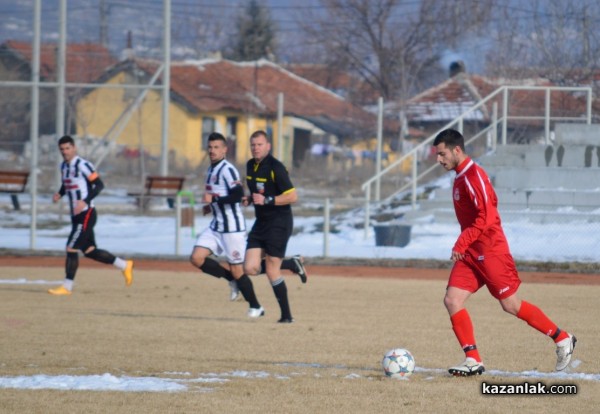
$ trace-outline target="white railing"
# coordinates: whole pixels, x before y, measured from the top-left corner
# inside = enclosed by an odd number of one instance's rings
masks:
[[[417,156],[424,148],[432,145],[437,134],[446,129],[451,128],[456,129],[462,133],[465,119],[473,115],[477,115],[476,111],[488,112],[488,105],[492,105],[492,113],[489,125],[470,138],[466,140],[465,144],[469,144],[482,137],[491,134],[490,145],[490,150],[495,150],[498,139],[498,126],[501,131],[501,145],[507,145],[508,126],[509,120],[543,120],[545,143],[550,144],[550,131],[551,121],[583,122],[591,125],[592,117],[592,90],[588,87],[550,87],[528,86],[505,86],[499,88],[495,91],[464,112],[454,120],[446,124],[418,145],[362,184],[361,188],[365,193],[365,213],[364,226],[365,238],[367,237],[370,224],[371,186],[374,182],[378,187],[381,178],[399,166],[407,160],[411,158],[411,175],[408,183],[398,188],[389,198],[411,187],[411,207],[416,210],[417,192],[417,184],[437,167],[436,163],[422,172],[418,172]],[[527,116],[509,115],[510,91],[545,91],[544,116]],[[584,116],[575,117],[552,116],[551,109],[551,95],[552,91],[575,92],[581,92],[586,94],[586,107]],[[498,116],[498,104],[501,104],[501,117]],[[375,201],[380,201],[378,197]]]

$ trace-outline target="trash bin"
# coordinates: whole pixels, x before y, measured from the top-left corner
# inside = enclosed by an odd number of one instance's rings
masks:
[[[405,247],[410,241],[411,225],[403,224],[387,224],[383,225],[374,225],[376,246],[386,246]]]

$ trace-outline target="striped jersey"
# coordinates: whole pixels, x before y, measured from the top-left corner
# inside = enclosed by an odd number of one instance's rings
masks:
[[[89,193],[90,189],[90,183],[97,179],[99,176],[92,163],[76,155],[70,162],[63,161],[61,168],[61,172],[62,182],[65,192],[69,199],[71,214],[78,200],[85,200]],[[93,201],[90,201],[89,206],[94,208]],[[82,211],[87,211],[87,207]]]
[[[456,175],[453,186],[453,201],[456,215],[461,228],[461,233],[455,244],[453,250],[463,254],[467,253],[476,258],[506,254],[510,254],[508,243],[502,228],[498,208],[498,200],[489,178],[484,170],[468,157],[455,169]]]
[[[242,187],[239,173],[235,167],[225,159],[219,162],[210,166],[207,171],[205,183],[205,192],[221,197],[227,197],[236,186]],[[246,225],[240,202],[230,203],[224,203],[212,202],[210,205],[214,216],[209,227],[214,231],[222,233],[229,233],[246,231]]]

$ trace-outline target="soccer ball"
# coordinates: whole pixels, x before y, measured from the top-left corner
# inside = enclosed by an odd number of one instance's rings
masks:
[[[382,366],[386,376],[393,378],[401,378],[410,376],[413,372],[415,367],[415,360],[412,354],[408,350],[401,348],[398,348],[387,351],[385,354],[382,361]]]

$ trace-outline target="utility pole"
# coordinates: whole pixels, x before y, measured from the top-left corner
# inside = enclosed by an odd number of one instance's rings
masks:
[[[106,4],[106,0],[100,0],[99,9],[100,20],[99,25],[99,43],[103,46],[108,48],[108,7]]]
[[[583,63],[586,67],[590,64],[591,60],[590,47],[590,22],[587,14],[588,12],[588,8],[586,5],[583,10],[582,34],[583,38],[583,57],[584,61]]]
[[[62,162],[62,158],[58,149],[58,139],[64,135],[65,131],[65,97],[66,67],[66,45],[67,31],[66,27],[67,21],[67,0],[60,0],[59,5],[60,14],[59,43],[56,53],[56,70],[58,86],[56,90],[56,116],[55,123],[56,143],[53,150],[56,157],[56,164],[54,180],[55,188],[59,188],[61,183],[61,174],[60,165]]]

